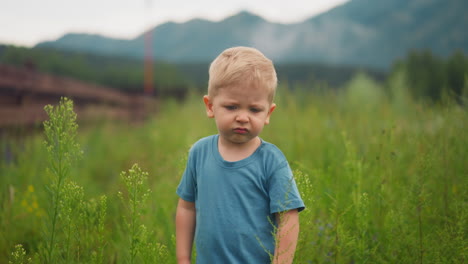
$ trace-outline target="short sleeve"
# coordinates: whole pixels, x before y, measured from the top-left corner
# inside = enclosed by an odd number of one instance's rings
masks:
[[[272,174],[269,178],[268,184],[270,201],[270,212],[271,214],[290,210],[294,209],[298,209],[299,212],[305,209],[304,203],[301,198],[291,170],[287,162],[286,162],[281,166],[272,172]]]
[[[184,200],[190,202],[195,202],[196,194],[196,177],[194,165],[194,157],[193,150],[192,148],[189,152],[186,166],[180,182],[176,191],[177,195]]]

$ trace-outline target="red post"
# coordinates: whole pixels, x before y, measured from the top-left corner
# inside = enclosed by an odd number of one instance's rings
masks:
[[[154,81],[153,62],[153,56],[152,37],[153,39],[152,33],[153,29],[151,28],[147,30],[144,36],[144,93],[147,95],[151,95],[154,93],[154,89],[153,85]],[[150,10],[151,8],[151,0],[146,0],[146,8]]]

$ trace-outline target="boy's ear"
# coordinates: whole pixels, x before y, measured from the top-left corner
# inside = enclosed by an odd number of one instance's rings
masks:
[[[267,117],[265,121],[265,125],[269,124],[270,120],[270,117],[272,113],[275,109],[276,108],[276,104],[272,103],[269,109],[269,111],[267,115]]]
[[[206,94],[203,98],[204,103],[205,105],[207,116],[210,118],[214,118],[213,105],[213,104],[209,96],[207,95]]]

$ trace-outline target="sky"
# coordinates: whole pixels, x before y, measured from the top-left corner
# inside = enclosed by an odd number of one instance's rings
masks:
[[[194,18],[202,18],[214,21],[218,21],[244,10],[257,14],[272,22],[283,23],[292,23],[299,22],[344,3],[349,0],[193,0],[82,0],[78,1],[66,0],[0,0],[0,44],[10,44],[20,46],[31,47],[40,42],[48,40],[54,40],[69,32],[99,34],[109,37],[125,39],[130,39],[159,24],[170,21],[182,23]]]

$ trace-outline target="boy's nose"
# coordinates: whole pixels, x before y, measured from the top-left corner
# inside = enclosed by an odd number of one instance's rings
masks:
[[[239,122],[244,123],[248,122],[249,119],[247,114],[243,112],[239,113],[236,117],[236,121]]]

